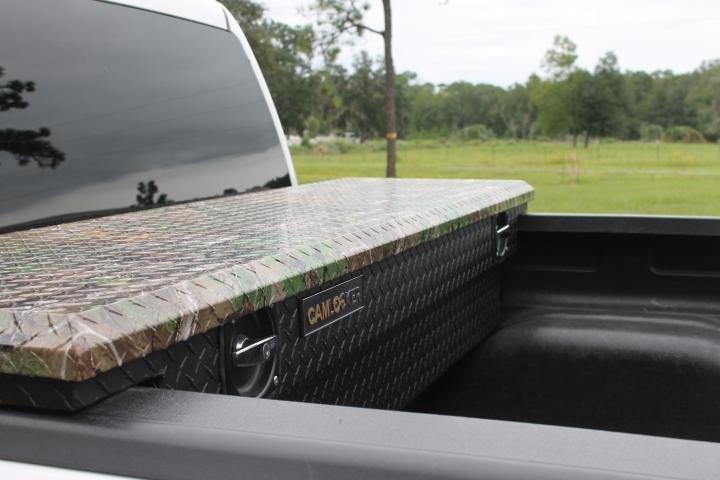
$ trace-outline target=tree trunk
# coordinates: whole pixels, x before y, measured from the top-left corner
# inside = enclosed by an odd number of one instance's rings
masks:
[[[584,145],[585,148],[588,148],[589,143],[589,139],[590,135],[589,132],[585,132]]]
[[[572,133],[572,144],[573,148],[575,148],[577,144],[577,138],[578,134],[576,133]]]
[[[387,130],[386,136],[387,142],[387,158],[386,177],[396,177],[396,163],[397,159],[396,148],[397,131],[396,126],[396,78],[392,53],[392,30],[391,7],[390,0],[383,0],[385,26],[384,31],[385,60],[386,80],[386,96]]]

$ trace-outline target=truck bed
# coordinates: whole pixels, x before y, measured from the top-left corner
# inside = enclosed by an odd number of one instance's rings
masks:
[[[505,265],[502,278],[503,321],[496,331],[412,406],[417,411],[561,425],[713,441],[720,441],[720,298],[717,293],[720,289],[720,223],[717,219],[701,218],[530,215],[520,218],[519,253]]]
[[[288,478],[483,478],[487,479],[716,478],[720,467],[718,384],[720,373],[717,294],[720,283],[720,223],[717,219],[532,215],[521,217],[518,256],[502,265],[503,321],[493,334],[432,386],[405,412],[364,409],[141,388],[134,388],[77,414],[55,414],[16,409],[0,411],[0,451],[4,459],[151,478],[225,478],[229,476]]]

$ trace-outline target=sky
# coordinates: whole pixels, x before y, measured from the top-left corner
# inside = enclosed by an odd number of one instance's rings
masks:
[[[399,72],[412,71],[418,74],[418,81],[439,84],[462,80],[478,83],[488,83],[506,87],[516,82],[523,83],[532,72],[541,73],[540,63],[545,51],[550,47],[555,34],[568,35],[578,46],[579,66],[592,70],[600,56],[611,49],[617,54],[621,69],[652,71],[669,69],[679,73],[693,71],[705,60],[720,58],[720,0],[493,0],[393,0],[395,69]],[[313,23],[314,17],[302,13],[302,8],[310,3],[306,0],[259,0],[266,6],[268,18],[293,25]],[[353,57],[363,48],[375,56],[382,55],[382,40],[380,36],[367,33],[352,47],[345,47],[340,62],[350,65]],[[372,6],[367,18],[368,25],[382,29],[382,0],[368,0]]]

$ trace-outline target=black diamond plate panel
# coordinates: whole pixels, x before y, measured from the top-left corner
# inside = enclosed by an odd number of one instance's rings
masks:
[[[48,379],[6,375],[0,375],[0,388],[3,392],[0,405],[24,406],[47,409],[73,411],[93,404],[109,396],[136,385],[143,385],[182,390],[212,393],[223,393],[223,384],[221,372],[219,328],[208,332],[194,336],[163,351],[156,352],[144,358],[113,369],[84,382],[67,382]]]
[[[289,299],[270,308],[280,336],[280,366],[277,398],[299,401],[394,409],[404,406],[482,339],[497,324],[500,298],[498,270],[494,256],[494,218],[489,218],[444,237],[405,251],[324,286],[321,290],[359,275],[364,277],[365,308],[307,337],[300,337],[299,297]],[[509,212],[511,226],[510,250],[515,250],[517,209]]]
[[[223,393],[223,382],[221,372],[221,349],[219,337],[220,329],[215,329],[209,332],[194,336],[184,342],[175,345],[165,350],[154,353],[144,359],[148,366],[150,371],[154,372],[154,379],[148,385],[164,388],[211,393]]]

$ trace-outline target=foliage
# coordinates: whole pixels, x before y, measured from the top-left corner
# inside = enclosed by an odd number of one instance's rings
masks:
[[[22,130],[9,128],[0,129],[0,152],[5,151],[12,155],[21,167],[27,165],[33,161],[41,168],[49,167],[53,169],[60,165],[65,159],[65,154],[50,142],[51,130],[45,126],[33,130],[29,129]],[[35,83],[31,81],[25,81],[14,79],[0,83],[0,112],[16,109],[25,109],[29,107],[29,102],[24,96],[25,94],[35,92]],[[5,69],[0,66],[0,80],[5,74]]]
[[[318,118],[314,116],[309,116],[305,123],[306,128],[304,132],[304,137],[310,139],[315,138],[319,134],[321,126],[321,122]]]
[[[689,107],[697,112],[698,120],[697,124],[709,139],[716,140],[720,137],[720,59],[712,62],[707,62],[702,65],[698,71],[697,80],[688,92],[687,102]]]
[[[355,59],[354,71],[347,79],[343,93],[346,100],[344,105],[346,112],[346,129],[353,131],[361,141],[382,135],[385,127],[384,82],[384,68],[376,64],[365,51]]]
[[[662,126],[655,124],[646,124],[641,127],[640,132],[641,139],[645,141],[658,141],[662,139],[664,134],[664,130]]]
[[[460,132],[460,136],[462,140],[473,140],[486,141],[490,139],[495,138],[493,132],[484,125],[480,124],[476,124],[474,125],[469,125],[463,128]]]
[[[321,44],[326,53],[334,57],[338,51],[337,44],[343,40],[352,44],[354,36],[361,36],[367,31],[378,34],[384,34],[381,30],[368,26],[364,21],[365,13],[370,9],[370,5],[367,1],[349,0],[316,0],[309,9],[317,16],[317,24],[323,29],[321,35]]]
[[[668,142],[683,143],[704,143],[706,141],[701,132],[689,126],[674,126],[665,130],[662,139]]]
[[[576,52],[577,48],[576,44],[570,40],[568,36],[555,35],[553,42],[553,47],[547,51],[542,62],[542,66],[552,81],[559,81],[567,79],[575,69],[575,63],[578,57]]]
[[[527,139],[532,137],[537,119],[538,112],[536,106],[531,103],[528,89],[525,85],[519,84],[514,84],[505,92],[499,96],[497,111],[502,123],[504,136],[510,138]]]
[[[282,124],[288,132],[302,132],[305,128],[304,121],[315,113],[322,101],[319,87],[322,83],[323,75],[313,69],[315,34],[310,26],[293,27],[265,19],[262,5],[252,0],[220,0],[238,21],[249,43],[267,83]]]
[[[9,80],[5,83],[0,85],[0,112],[7,111],[13,109],[26,109],[30,104],[23,98],[23,94],[33,92],[35,91],[35,83],[31,81],[16,80]],[[0,79],[5,75],[5,71],[3,67],[0,67]]]
[[[687,98],[693,82],[695,79],[693,75],[676,75],[669,71],[661,71],[652,74],[652,83],[649,91],[644,101],[639,107],[639,117],[648,122],[659,124],[666,128],[678,125],[696,125],[696,118],[693,111],[688,107]]]
[[[160,194],[156,199],[155,196],[159,193],[159,189],[154,180],[149,180],[147,183],[143,182],[139,182],[137,188],[138,193],[136,196],[137,205],[141,207],[149,207],[157,205],[162,205],[168,203],[169,201],[165,193]]]
[[[345,37],[347,32],[351,32],[358,37],[367,31],[380,35],[383,39],[384,51],[383,57],[384,71],[384,108],[386,127],[386,152],[387,156],[386,171],[386,177],[395,177],[397,160],[396,145],[398,137],[397,120],[397,78],[394,64],[392,43],[393,39],[391,0],[381,0],[384,21],[382,30],[370,27],[365,22],[365,14],[369,9],[371,5],[367,2],[356,0],[316,0],[312,7],[318,16],[318,25],[326,27],[322,42],[324,46],[331,45],[337,50],[336,45],[339,39]],[[326,59],[333,57],[326,55]]]
[[[558,35],[542,59],[543,77],[533,74],[525,81],[506,88],[460,81],[441,85],[417,82],[417,76],[411,72],[400,73],[395,80],[397,129],[399,138],[462,138],[467,127],[482,124],[493,137],[521,139],[583,139],[587,146],[591,137],[675,141],[698,141],[701,137],[689,130],[675,130],[665,135],[657,132],[685,126],[701,133],[702,137],[715,142],[720,136],[720,61],[706,62],[695,72],[680,75],[669,71],[647,72],[622,71],[617,56],[611,51],[601,57],[592,72],[577,67],[577,46],[570,38]],[[339,48],[365,32],[384,33],[364,23],[369,3],[358,0],[316,0],[311,9],[320,23],[315,26],[290,26],[265,19],[262,6],[254,0],[221,0],[237,17],[247,36],[267,81],[282,123],[287,133],[314,135],[348,131],[363,141],[384,136],[387,129],[385,66],[382,60],[370,57],[365,51],[358,54],[349,69],[335,61]]]
[[[613,52],[608,52],[599,61],[593,74],[566,63],[554,72],[563,71],[562,75],[556,73],[548,80],[544,81],[536,77],[529,82],[531,100],[538,110],[538,126],[542,132],[548,135],[570,134],[575,145],[578,135],[584,135],[586,148],[591,136],[601,137],[624,134],[627,98],[626,84],[619,70],[617,59]],[[550,49],[545,58],[555,58],[559,55]]]
[[[623,136],[627,128],[627,106],[629,102],[629,95],[626,82],[619,68],[617,56],[612,52],[608,52],[600,58],[594,72],[592,80],[590,85],[594,102],[592,103],[588,120],[585,126],[588,134],[596,137],[615,136]]]

